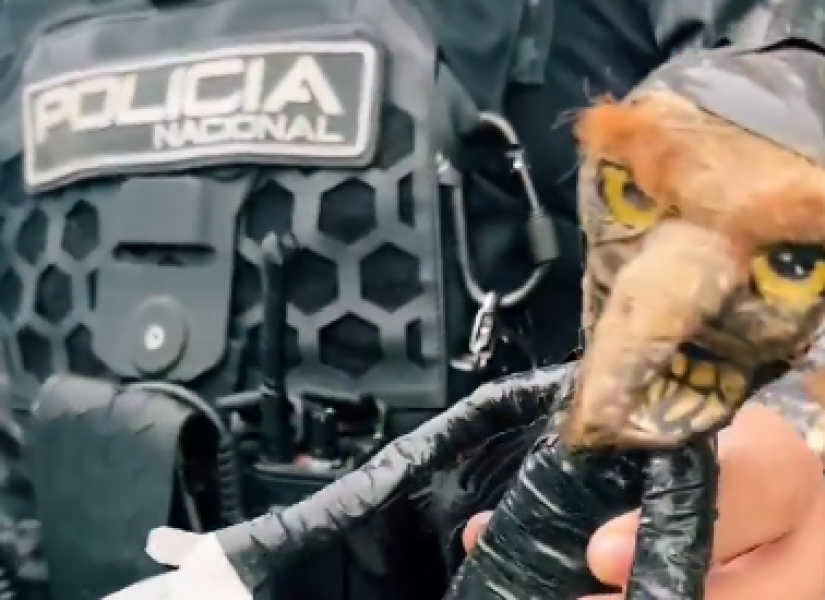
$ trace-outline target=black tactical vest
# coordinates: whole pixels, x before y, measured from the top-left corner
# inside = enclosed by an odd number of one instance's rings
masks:
[[[442,268],[442,228],[433,134],[436,52],[423,31],[383,2],[310,2],[299,3],[217,2],[169,11],[126,9],[58,25],[36,38],[24,55],[19,86],[6,90],[2,147],[3,223],[2,305],[8,366],[19,402],[34,399],[39,384],[53,373],[66,371],[93,378],[174,380],[213,394],[255,386],[258,357],[254,348],[260,320],[260,242],[268,232],[293,232],[301,248],[287,292],[290,303],[288,346],[291,391],[315,386],[378,394],[391,407],[442,408],[446,400],[445,275]]]
[[[260,320],[260,242],[269,232],[293,232],[301,248],[287,292],[290,302],[288,352],[291,391],[317,386],[373,393],[393,407],[442,408],[446,400],[445,274],[442,267],[442,214],[435,160],[433,113],[435,49],[413,14],[403,17],[384,3],[309,2],[294,6],[290,3],[217,2],[163,12],[125,8],[56,25],[35,39],[22,55],[19,84],[5,89],[2,147],[3,223],[2,305],[8,366],[19,403],[34,399],[40,382],[56,371],[114,380],[161,379],[182,382],[210,395],[255,386],[258,355],[254,349]]]
[[[293,236],[299,245],[284,291],[289,301],[286,358],[289,395],[330,391],[347,396],[372,395],[392,411],[437,412],[463,391],[448,363],[465,348],[474,308],[460,282],[446,216],[460,180],[446,177],[442,158],[477,115],[447,69],[439,65],[436,46],[416,14],[388,0],[319,0],[287,1],[221,0],[162,9],[130,3],[111,3],[61,16],[28,37],[0,91],[0,320],[5,361],[15,408],[28,413],[50,376],[66,373],[84,378],[56,387],[38,415],[29,440],[46,552],[55,589],[73,590],[71,598],[93,598],[145,575],[150,567],[138,560],[145,534],[139,514],[117,517],[132,529],[113,532],[117,485],[139,486],[140,467],[128,467],[133,448],[146,448],[172,418],[135,400],[123,405],[98,403],[109,383],[174,382],[209,400],[258,386],[260,378],[261,292],[261,242],[270,233]],[[112,574],[106,582],[85,582],[79,573],[92,568]],[[101,453],[90,440],[108,440],[112,445]],[[106,546],[124,549],[117,557],[105,551]]]

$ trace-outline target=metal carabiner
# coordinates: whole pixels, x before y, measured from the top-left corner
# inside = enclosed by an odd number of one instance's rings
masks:
[[[512,125],[503,117],[494,113],[484,112],[479,116],[482,123],[497,130],[502,136],[510,147],[507,156],[510,161],[512,170],[519,176],[530,211],[535,214],[542,214],[543,210],[534,184],[530,176],[526,156],[519,139]],[[471,298],[481,306],[488,297],[488,292],[482,289],[475,278],[471,262],[469,246],[469,237],[466,219],[463,192],[459,187],[453,194],[452,200],[453,216],[455,222],[458,260],[465,286]],[[502,308],[511,308],[521,303],[536,289],[548,270],[549,264],[538,265],[521,286],[499,297],[498,306]],[[438,154],[436,161],[440,179],[445,183],[454,183],[461,180],[460,175],[444,156]]]

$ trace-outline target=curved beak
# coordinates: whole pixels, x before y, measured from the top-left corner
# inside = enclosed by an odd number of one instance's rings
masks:
[[[741,264],[729,240],[718,233],[678,220],[664,222],[650,233],[641,252],[617,274],[603,313],[599,316],[585,356],[573,409],[564,434],[570,444],[588,446],[611,445],[665,446],[678,443],[698,429],[707,429],[725,418],[724,401],[714,402],[704,390],[691,389],[690,373],[702,371],[705,383],[719,383],[718,371],[729,371],[731,367],[705,357],[698,362],[682,352],[683,345],[691,339],[708,319],[719,314],[725,302],[738,285]],[[672,377],[668,386],[663,384],[663,376],[676,363],[682,363],[681,385]],[[683,418],[670,424],[662,412],[655,410],[658,403],[667,404],[672,417],[674,406]],[[591,250],[591,260],[599,261],[599,247]]]

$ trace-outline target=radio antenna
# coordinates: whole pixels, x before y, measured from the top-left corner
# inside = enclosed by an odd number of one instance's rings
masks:
[[[286,377],[285,343],[288,302],[286,293],[289,265],[299,248],[295,236],[290,233],[282,235],[271,233],[262,242],[261,276],[262,284],[262,319],[260,339],[261,403],[262,417],[262,454],[265,461],[277,463],[293,463],[296,452],[296,444],[294,428],[291,421],[293,414],[292,406],[287,395]]]

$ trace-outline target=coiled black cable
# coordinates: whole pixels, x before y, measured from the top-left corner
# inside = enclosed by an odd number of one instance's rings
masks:
[[[16,584],[15,582],[16,578],[10,569],[5,565],[0,565],[0,600],[17,600],[19,597],[15,590]]]
[[[200,396],[191,390],[176,384],[165,382],[139,382],[129,385],[134,389],[164,394],[194,409],[207,418],[214,426],[218,433],[217,465],[219,482],[221,515],[226,524],[236,524],[244,521],[240,476],[239,461],[234,439],[227,425],[220,416],[217,411]],[[4,600],[0,595],[0,600]]]
[[[5,544],[0,545],[0,600],[17,600],[21,597],[18,591],[17,571],[19,562],[16,558],[16,553],[13,547],[13,543]]]
[[[233,437],[225,441],[222,435],[219,439],[217,454],[217,465],[219,482],[221,515],[226,524],[235,524],[245,521],[241,496],[238,458]]]

